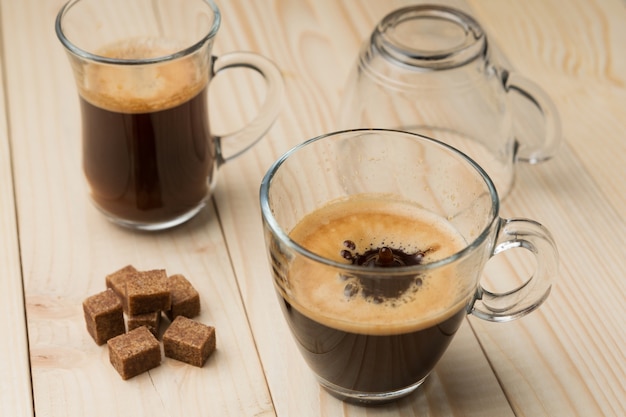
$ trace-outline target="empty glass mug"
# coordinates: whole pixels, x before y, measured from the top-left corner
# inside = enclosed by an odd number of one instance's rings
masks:
[[[365,128],[389,128],[415,132],[439,139],[461,150],[477,161],[493,179],[501,198],[508,194],[514,181],[514,165],[518,160],[533,164],[552,158],[561,143],[560,122],[554,104],[540,87],[511,70],[503,54],[490,43],[479,23],[465,12],[447,6],[431,5],[418,5],[399,9],[389,14],[379,23],[363,46],[348,80],[338,116],[338,129]]]
[[[322,386],[341,399],[362,403],[386,402],[410,394],[420,386],[442,356],[467,314],[498,322],[516,319],[536,309],[548,296],[558,265],[558,252],[549,231],[539,223],[526,219],[504,219],[499,216],[499,201],[494,185],[482,168],[464,154],[442,142],[408,132],[365,129],[333,133],[315,138],[293,148],[272,165],[262,181],[260,199],[266,245],[275,288],[285,317],[300,351]],[[489,258],[514,248],[525,248],[533,254],[534,274],[521,286],[502,293],[490,292],[481,285],[481,275]]]
[[[218,167],[253,146],[270,127],[279,113],[283,92],[283,82],[279,70],[267,59],[255,53],[235,52],[216,57],[211,52],[221,21],[220,12],[212,0],[71,0],[60,10],[56,22],[56,32],[68,55],[80,98],[82,121],[82,142],[83,170],[89,186],[91,201],[113,222],[130,228],[154,230],[172,227],[192,218],[205,204],[216,182]],[[208,89],[214,74],[236,66],[255,70],[263,76],[267,86],[266,98],[255,119],[239,130],[219,137],[209,126]]]

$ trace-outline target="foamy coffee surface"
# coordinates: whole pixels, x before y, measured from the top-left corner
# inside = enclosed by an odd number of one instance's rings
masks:
[[[453,266],[444,267],[425,275],[416,276],[414,282],[408,290],[399,296],[375,301],[352,291],[347,291],[346,284],[355,282],[354,276],[299,258],[289,269],[288,299],[293,306],[312,319],[332,327],[356,333],[381,334],[392,334],[423,329],[441,322],[463,308],[468,299],[469,295]],[[390,199],[385,196],[361,195],[330,203],[303,218],[289,234],[292,239],[315,254],[340,263],[350,263],[342,256],[343,244],[347,239],[355,243],[355,252],[364,252],[370,248],[389,247],[402,250],[407,253],[424,252],[423,264],[448,257],[464,248],[466,244],[462,236],[444,219],[411,203]]]
[[[85,66],[83,79],[78,86],[81,96],[95,106],[112,111],[126,113],[142,113],[168,109],[187,101],[197,95],[208,83],[209,69],[197,63],[198,57],[194,55],[163,63],[144,65],[118,65],[114,66],[97,63],[91,63]],[[146,59],[169,55],[180,50],[180,45],[166,40],[141,38],[121,42],[109,45],[97,51],[97,55],[109,58],[124,59]]]

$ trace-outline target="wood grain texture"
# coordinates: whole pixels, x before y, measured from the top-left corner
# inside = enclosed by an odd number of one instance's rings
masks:
[[[337,109],[345,80],[355,60],[359,48],[377,22],[389,11],[408,2],[312,2],[276,1],[271,3],[241,6],[238,2],[223,2],[222,8],[226,22],[219,41],[221,51],[247,49],[264,54],[277,62],[285,75],[287,96],[285,108],[279,120],[259,146],[224,168],[216,192],[216,200],[231,255],[238,260],[234,265],[278,416],[291,416],[343,415],[348,416],[380,415],[433,416],[454,415],[462,410],[468,415],[508,415],[512,411],[479,345],[473,342],[473,334],[465,327],[421,394],[383,409],[366,409],[342,403],[320,389],[297,351],[282,317],[271,282],[263,241],[258,200],[258,188],[264,172],[277,157],[291,147],[307,139],[334,129]],[[254,33],[280,32],[272,44],[235,42],[242,27]],[[244,120],[235,108],[221,106],[215,110],[222,125],[232,129]],[[464,358],[471,358],[463,367]]]
[[[501,327],[475,320],[470,320],[517,414],[526,416],[587,415],[621,416],[626,413],[626,333],[624,327],[624,296],[626,292],[626,232],[625,169],[626,143],[621,137],[626,129],[624,110],[626,103],[625,59],[620,47],[626,42],[626,33],[622,24],[626,15],[623,2],[570,1],[566,7],[557,2],[526,2],[470,1],[476,13],[519,71],[545,88],[557,104],[562,119],[565,144],[555,159],[539,166],[520,166],[515,191],[505,203],[505,215],[521,215],[537,219],[551,228],[560,249],[561,272],[548,301],[538,313]],[[520,271],[514,263],[517,256],[511,256],[493,270],[493,276]]]
[[[519,71],[545,88],[555,101],[561,114],[566,142],[558,156],[544,165],[519,167],[516,189],[503,207],[503,216],[524,216],[540,220],[553,231],[561,252],[561,275],[548,302],[540,311],[514,323],[496,325],[471,318],[472,326],[517,416],[619,415],[624,412],[624,335],[620,303],[624,295],[624,237],[623,183],[615,178],[624,177],[624,141],[616,139],[623,130],[623,106],[611,107],[623,98],[614,69],[587,69],[604,53],[589,45],[579,50],[573,42],[594,42],[586,37],[587,14],[606,8],[605,13],[624,13],[622,9],[610,10],[610,6],[622,6],[616,2],[599,6],[581,2],[566,10],[550,10],[560,6],[555,2],[538,2],[537,9],[507,2],[471,2],[471,6],[480,20],[487,20],[487,28]],[[285,6],[281,18],[269,25],[265,17],[260,21],[274,30],[282,24],[292,31],[283,38],[289,45],[260,45],[260,49],[285,67],[290,105],[267,138],[267,145],[242,158],[238,167],[225,167],[225,186],[219,188],[217,199],[231,254],[245,253],[246,262],[235,266],[242,283],[245,302],[252,314],[253,329],[265,328],[280,312],[266,301],[273,296],[272,291],[261,286],[257,265],[263,262],[263,254],[253,256],[247,244],[252,225],[261,240],[260,225],[250,224],[250,207],[255,205],[256,180],[243,193],[237,177],[232,182],[228,173],[232,170],[260,180],[259,166],[266,166],[289,145],[282,142],[287,138],[292,144],[333,129],[333,110],[338,104],[343,83],[360,43],[385,11],[369,3],[333,5],[318,1],[305,13],[305,6],[276,2],[275,7]],[[257,341],[276,403],[297,404],[298,387],[278,385],[294,378],[280,365],[284,359],[262,333],[257,335]],[[492,262],[487,279],[495,282],[505,273],[523,282],[528,272],[525,255],[511,254]],[[590,32],[615,31],[613,18],[600,14]],[[311,415],[329,413],[325,406],[334,402],[321,391],[319,406]],[[343,25],[328,27],[324,16],[347,15]],[[297,405],[280,406],[276,409],[289,416]],[[554,65],[557,54],[576,63]],[[298,373],[307,371],[295,357],[287,369],[299,365]],[[321,12],[323,7],[346,7],[338,12]],[[289,16],[289,10],[305,14],[301,16]],[[239,220],[246,218],[247,227],[238,226]],[[333,74],[321,77],[331,67]]]
[[[626,189],[624,185],[626,148],[626,56],[622,51],[626,40],[626,9],[622,0],[572,0],[565,6],[558,0],[530,0],[523,2],[492,0],[445,1],[473,13],[518,71],[544,88],[555,101],[561,116],[565,143],[556,158],[537,166],[519,165],[516,186],[501,208],[503,217],[521,216],[536,219],[551,229],[561,253],[560,273],[548,300],[539,310],[518,321],[505,324],[488,323],[470,316],[437,368],[418,393],[389,406],[371,409],[344,404],[322,391],[299,354],[281,314],[271,282],[262,235],[258,191],[263,174],[279,155],[306,139],[335,129],[338,103],[359,48],[381,17],[394,8],[426,1],[396,0],[317,0],[217,1],[224,17],[214,50],[217,55],[245,49],[270,57],[282,71],[286,86],[283,112],[266,137],[250,151],[222,167],[213,201],[199,216],[181,227],[161,233],[135,233],[112,226],[88,203],[81,171],[79,107],[70,67],[54,32],[54,18],[64,0],[0,0],[1,37],[0,141],[0,315],[5,318],[0,331],[13,337],[0,339],[0,372],[6,376],[0,384],[0,415],[85,416],[205,416],[626,416],[626,279]],[[106,348],[96,346],[85,331],[80,302],[87,296],[104,289],[104,275],[127,264],[185,274],[201,293],[202,313],[198,320],[217,327],[217,351],[200,370],[166,359],[159,368],[124,382],[109,364]],[[212,125],[218,133],[234,130],[253,118],[264,95],[263,81],[251,71],[239,69],[218,75],[210,88]],[[532,256],[517,250],[489,261],[484,285],[507,289],[524,281],[533,270]]]
[[[20,236],[22,273],[25,291],[35,410],[38,416],[85,416],[138,415],[167,416],[215,414],[229,416],[274,414],[271,401],[214,207],[210,205],[191,222],[169,233],[135,233],[118,228],[107,222],[88,201],[80,164],[80,119],[77,96],[69,64],[54,33],[54,18],[62,2],[3,2],[2,17],[12,16],[3,22],[4,52],[12,59],[5,61],[11,132]],[[131,263],[139,269],[165,268],[170,274],[183,273],[201,293],[202,312],[197,320],[216,327],[218,349],[202,369],[166,359],[155,369],[124,382],[109,363],[107,346],[96,346],[86,331],[81,304],[85,297],[105,289],[105,275]],[[28,372],[17,373],[28,381]],[[19,267],[12,275],[19,277]],[[34,33],[22,29],[33,28]]]
[[[0,375],[6,376],[0,379],[0,415],[33,415],[28,347],[24,309],[24,298],[20,260],[18,230],[14,196],[10,141],[10,132],[6,117],[4,82],[0,86],[0,157],[0,316],[0,333],[4,336],[0,337]],[[3,70],[0,66],[0,79],[4,81]]]
[[[625,14],[623,1],[605,1],[591,2],[583,0],[570,1],[566,6],[556,1],[533,1],[521,3],[517,2],[488,0],[470,2],[477,16],[491,34],[517,70],[543,87],[555,101],[561,115],[565,144],[570,146],[585,169],[597,184],[623,222],[626,217],[626,205],[623,181],[617,179],[626,177],[626,165],[622,162],[626,152],[626,141],[616,139],[616,135],[626,130],[623,109],[626,98],[626,59],[622,46],[626,39],[623,23]]]

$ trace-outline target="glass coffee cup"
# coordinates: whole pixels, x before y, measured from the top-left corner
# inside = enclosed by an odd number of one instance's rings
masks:
[[[482,168],[464,154],[444,143],[414,133],[376,129],[363,129],[332,133],[309,140],[289,151],[272,165],[262,181],[260,197],[265,240],[275,289],[286,320],[304,358],[322,386],[332,394],[346,401],[368,404],[387,402],[412,393],[422,384],[443,354],[468,313],[486,320],[501,322],[517,319],[534,310],[547,298],[558,267],[558,252],[549,231],[537,222],[526,219],[504,219],[499,216],[499,200],[494,185]],[[525,248],[533,254],[534,273],[522,286],[500,293],[490,292],[481,285],[481,275],[489,258],[514,248]]]
[[[278,115],[283,94],[283,82],[280,72],[271,61],[255,53],[233,52],[218,57],[212,56],[212,49],[221,21],[220,11],[211,0],[71,0],[59,11],[56,22],[56,32],[68,55],[79,94],[82,120],[82,144],[83,168],[92,201],[99,210],[115,223],[135,229],[155,230],[173,227],[193,217],[205,205],[216,182],[218,168],[254,145],[268,130]],[[255,119],[239,130],[227,135],[218,136],[210,127],[207,91],[215,74],[234,67],[253,69],[263,76],[267,87],[265,99]]]
[[[338,115],[338,129],[367,128],[388,128],[414,132],[439,139],[465,152],[483,167],[492,178],[502,199],[508,195],[514,182],[516,162],[538,163],[555,156],[561,141],[560,123],[557,110],[548,95],[534,83],[512,70],[505,56],[490,42],[480,24],[466,12],[442,5],[418,5],[397,9],[382,19],[362,48],[347,82]]]

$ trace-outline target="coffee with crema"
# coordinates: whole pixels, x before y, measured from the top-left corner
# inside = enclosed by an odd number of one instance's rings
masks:
[[[471,295],[466,293],[452,268],[437,268],[435,272],[406,273],[396,267],[430,263],[447,257],[463,249],[467,244],[449,222],[413,204],[375,195],[358,195],[328,204],[303,218],[290,233],[290,238],[313,253],[339,263],[361,265],[361,268],[337,270],[299,258],[288,268],[286,290],[280,290],[287,319],[304,356],[323,383],[363,392],[385,392],[408,387],[425,378],[443,353],[466,315],[466,306]]]
[[[207,197],[212,176],[215,170],[215,147],[209,129],[206,88],[210,71],[193,61],[199,57],[191,56],[157,65],[128,65],[123,67],[98,64],[87,65],[84,70],[84,79],[79,84],[80,101],[83,120],[83,166],[91,191],[92,199],[99,208],[111,216],[144,223],[156,223],[180,216],[197,209]],[[109,46],[99,51],[98,55],[120,59],[143,59],[167,55],[176,51],[178,46],[154,39],[139,39]]]

